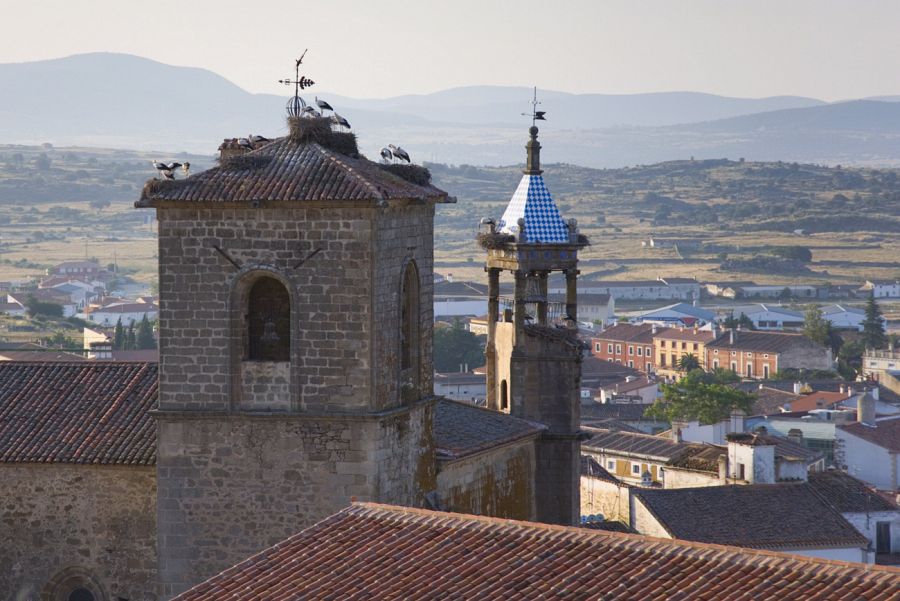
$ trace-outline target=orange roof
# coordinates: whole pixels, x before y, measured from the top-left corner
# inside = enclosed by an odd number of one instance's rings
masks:
[[[696,600],[745,599],[852,599],[881,600],[896,599],[900,569],[817,559],[710,544],[652,538],[645,536],[356,502],[348,508],[177,596],[176,601],[340,599],[519,599],[687,599]]]
[[[810,411],[816,409],[824,409],[829,408],[835,404],[850,398],[847,394],[839,392],[820,391],[801,396],[799,399],[789,401],[790,411]]]

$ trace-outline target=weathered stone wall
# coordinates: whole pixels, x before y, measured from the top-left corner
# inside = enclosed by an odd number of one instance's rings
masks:
[[[289,362],[258,361],[246,361],[241,363],[241,381],[242,393],[240,399],[239,409],[251,411],[257,410],[270,411],[291,411],[291,387],[290,378],[291,366]]]
[[[495,448],[488,451],[453,461],[442,461],[437,474],[438,494],[441,505],[449,511],[532,521],[536,519],[534,482],[535,462],[535,439],[527,440]]]
[[[372,405],[371,368],[372,289],[371,280],[374,209],[349,207],[321,209],[159,208],[160,330],[160,407],[164,410],[225,410],[240,406],[244,308],[241,301],[254,277],[267,273],[285,284],[291,298],[291,396],[292,408],[309,411],[366,409]],[[233,265],[216,247],[241,266]]]
[[[309,416],[226,414],[189,417],[172,414],[160,415],[158,456],[159,486],[158,516],[161,594],[165,599],[347,506],[352,498],[403,505],[422,506],[425,493],[435,489],[431,436],[432,404],[420,403],[379,418],[332,415]]]
[[[602,514],[607,521],[620,521],[628,524],[630,519],[629,500],[629,487],[624,484],[618,484],[597,478],[581,475],[580,507],[582,516]]]
[[[132,601],[156,600],[156,480],[154,467],[53,464],[2,464],[0,468],[0,589],[0,598],[12,601],[35,600],[60,592],[54,589],[54,583],[63,585],[69,577],[82,576],[101,589],[108,599],[122,598]]]
[[[433,309],[433,231],[434,205],[418,204],[383,209],[378,212],[375,228],[375,248],[373,266],[374,309],[373,314],[374,349],[376,360],[372,361],[374,368],[374,408],[381,409],[433,394],[433,360],[432,353]],[[419,343],[416,353],[418,358],[414,380],[418,380],[418,389],[400,393],[400,320],[402,277],[406,266],[410,261],[414,262],[419,276]]]

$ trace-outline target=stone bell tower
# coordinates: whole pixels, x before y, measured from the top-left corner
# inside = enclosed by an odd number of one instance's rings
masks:
[[[586,239],[578,234],[575,220],[563,221],[541,175],[537,127],[531,126],[527,147],[527,162],[523,177],[499,223],[489,219],[482,220],[479,240],[487,252],[486,270],[488,274],[487,402],[488,408],[545,424],[549,428],[538,442],[536,461],[536,500],[538,521],[566,524],[576,523],[579,517],[580,406],[581,346],[577,338],[577,252],[586,245]],[[567,294],[564,306],[553,306],[548,301],[548,275],[553,272],[565,273]],[[507,299],[508,308],[500,312],[500,277],[503,272],[511,274],[515,284],[512,299]]]
[[[420,507],[435,485],[434,451],[431,432],[433,410],[432,353],[433,220],[435,203],[446,202],[446,194],[428,183],[427,171],[420,167],[376,164],[358,155],[354,135],[335,130],[329,119],[297,115],[289,118],[289,136],[270,141],[225,140],[218,167],[175,181],[150,180],[136,206],[156,208],[159,225],[160,320],[160,380],[157,451],[159,576],[161,597],[168,598],[345,507],[352,498]]]

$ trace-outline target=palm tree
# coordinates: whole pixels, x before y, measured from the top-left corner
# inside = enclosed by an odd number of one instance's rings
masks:
[[[678,370],[684,373],[689,373],[689,372],[700,368],[700,363],[698,358],[694,354],[688,353],[681,356],[677,365]]]

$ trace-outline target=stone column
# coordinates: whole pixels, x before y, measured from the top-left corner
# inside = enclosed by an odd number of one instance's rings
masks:
[[[522,271],[515,271],[515,278],[514,307],[515,343],[516,347],[524,342],[524,332],[526,304],[525,300],[527,292],[527,274]]]
[[[500,270],[496,268],[488,268],[488,311],[487,316],[488,338],[485,351],[486,359],[486,372],[487,406],[494,410],[499,410],[499,403],[496,372],[497,368],[497,358],[495,341],[496,337],[496,325],[499,318],[499,278]]]
[[[542,299],[537,304],[537,315],[538,323],[544,326],[548,325],[548,272],[543,271],[538,273],[539,291]]]
[[[570,327],[577,328],[577,281],[578,269],[572,268],[565,271],[566,279],[566,315],[567,319],[571,318]]]

